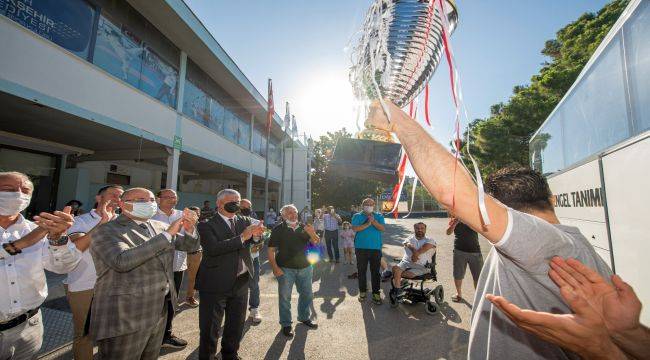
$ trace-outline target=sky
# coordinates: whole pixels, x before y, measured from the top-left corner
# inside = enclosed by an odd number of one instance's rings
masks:
[[[276,112],[283,118],[285,111],[285,101],[290,103],[291,111],[296,117],[299,132],[315,138],[329,131],[335,131],[345,127],[352,132],[356,132],[357,103],[348,80],[348,70],[351,64],[350,55],[346,50],[351,39],[360,27],[371,0],[339,0],[317,1],[286,0],[220,1],[208,0],[184,0],[265,98],[267,79],[272,77]],[[457,0],[459,15],[458,27],[451,37],[451,43],[461,81],[463,96],[469,119],[486,117],[489,113],[491,105],[507,101],[515,85],[528,84],[532,75],[538,72],[546,58],[540,53],[546,40],[554,38],[557,30],[576,19],[585,12],[596,12],[609,1],[601,0]],[[441,142],[447,144],[452,137],[455,112],[451,96],[447,66],[443,59],[430,82],[430,111],[432,126],[428,131]],[[462,127],[466,126],[467,120],[462,118]]]

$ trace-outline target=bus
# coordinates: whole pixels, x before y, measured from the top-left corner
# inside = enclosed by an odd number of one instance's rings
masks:
[[[569,90],[546,120],[531,138],[529,145],[531,166],[546,176],[555,198],[556,212],[562,224],[577,226],[589,240],[598,254],[611,266],[612,270],[632,285],[644,305],[641,319],[644,324],[650,324],[650,282],[645,272],[650,270],[650,0],[631,0],[621,16],[599,46]]]

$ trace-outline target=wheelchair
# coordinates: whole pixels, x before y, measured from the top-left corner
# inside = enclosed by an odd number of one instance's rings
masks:
[[[434,315],[438,313],[440,305],[444,303],[444,290],[441,284],[432,289],[426,288],[423,285],[428,281],[437,282],[436,261],[436,251],[432,256],[431,261],[426,263],[425,267],[430,268],[430,272],[422,275],[411,278],[402,278],[402,282],[400,288],[401,292],[398,296],[397,292],[398,288],[395,288],[391,277],[391,289],[389,295],[390,303],[391,307],[396,307],[401,303],[415,304],[422,302],[425,304],[425,310],[427,314]]]

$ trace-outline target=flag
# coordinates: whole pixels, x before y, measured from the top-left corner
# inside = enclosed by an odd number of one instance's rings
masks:
[[[290,128],[291,118],[290,111],[290,107],[288,102],[286,102],[286,110],[284,120],[284,131],[287,132],[288,132]]]
[[[267,138],[270,133],[273,119],[275,111],[274,110],[273,96],[272,85],[272,79],[268,78],[268,105],[267,126]]]
[[[295,138],[298,136],[298,132],[296,120],[294,115],[292,115],[292,125],[291,129],[292,137]]]

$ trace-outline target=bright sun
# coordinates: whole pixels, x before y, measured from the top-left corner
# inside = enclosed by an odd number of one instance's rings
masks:
[[[357,133],[356,120],[356,110],[357,102],[353,95],[351,86],[348,80],[347,71],[340,71],[318,72],[318,76],[312,78],[304,79],[298,97],[291,103],[292,111],[296,114],[300,133],[307,132],[315,137],[329,131],[335,131],[345,127],[349,132]],[[361,127],[364,119],[359,119]]]

